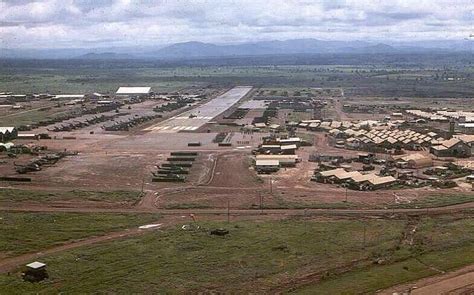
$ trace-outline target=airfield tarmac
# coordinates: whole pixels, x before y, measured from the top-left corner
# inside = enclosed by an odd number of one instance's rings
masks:
[[[238,86],[231,89],[225,93],[198,107],[175,116],[145,129],[147,131],[151,131],[157,133],[175,133],[181,131],[194,131],[196,130],[229,108],[236,103],[248,93],[253,88],[250,86]]]

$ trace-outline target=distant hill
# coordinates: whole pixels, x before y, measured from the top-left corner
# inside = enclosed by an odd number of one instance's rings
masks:
[[[383,44],[373,44],[361,41],[325,41],[314,39],[293,39],[295,40],[277,41],[267,41],[251,43],[246,43],[234,45],[217,45],[209,43],[193,42],[178,43],[165,47],[153,52],[149,52],[147,55],[157,58],[181,58],[204,57],[241,56],[270,55],[293,54],[341,53],[345,52],[349,53],[353,51],[362,52],[376,52],[380,49],[380,52],[397,51],[390,46]]]
[[[95,53],[91,52],[93,53],[88,53],[81,55],[76,58],[81,59],[95,59],[99,60],[110,59],[130,59],[134,58],[133,56],[129,54],[119,53],[109,52],[99,53]]]

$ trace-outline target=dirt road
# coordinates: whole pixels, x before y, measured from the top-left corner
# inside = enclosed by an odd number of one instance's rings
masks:
[[[4,273],[9,272],[15,269],[20,266],[32,261],[40,257],[68,250],[74,249],[80,247],[116,239],[128,237],[140,234],[150,230],[143,230],[138,228],[134,228],[118,232],[110,233],[106,235],[95,237],[88,238],[78,241],[74,242],[70,242],[63,245],[47,249],[39,252],[26,254],[10,258],[4,259],[0,261],[0,273]]]
[[[407,284],[399,285],[377,293],[381,295],[391,295],[395,293],[407,293],[417,295],[447,294],[474,294],[474,265],[470,265],[457,270],[439,275],[421,279],[415,282]]]
[[[313,209],[309,208],[297,209],[263,209],[263,214],[261,209],[231,209],[231,215],[316,215],[373,215],[396,214],[427,214],[442,214],[459,212],[468,209],[474,208],[474,202],[460,204],[442,207],[415,209],[408,208],[400,209]],[[227,209],[220,208],[200,209],[165,209],[148,206],[144,208],[140,206],[134,207],[106,207],[102,208],[88,207],[66,207],[41,205],[15,204],[10,206],[6,205],[0,206],[0,211],[37,212],[82,212],[86,213],[97,212],[136,213],[157,213],[165,215],[180,215],[192,213],[203,215],[218,215],[227,214]]]
[[[338,120],[343,121],[350,120],[350,119],[343,110],[343,107],[341,102],[339,99],[335,99],[334,102],[334,106],[336,114]]]

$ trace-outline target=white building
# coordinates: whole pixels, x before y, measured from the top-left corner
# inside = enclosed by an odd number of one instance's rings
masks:
[[[129,97],[135,96],[140,97],[145,97],[151,95],[152,91],[151,92],[151,87],[119,87],[117,91],[116,92],[116,96]]]

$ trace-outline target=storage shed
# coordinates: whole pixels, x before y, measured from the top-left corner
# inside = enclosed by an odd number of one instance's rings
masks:
[[[147,97],[151,95],[152,94],[151,87],[119,87],[117,91],[116,92],[116,96],[127,97]]]
[[[449,140],[441,141],[439,145],[432,146],[430,152],[435,155],[439,157],[469,157],[471,154],[471,148],[469,144],[457,138],[453,138]]]
[[[268,173],[277,172],[280,168],[280,164],[278,160],[256,160],[256,171],[259,173]]]

